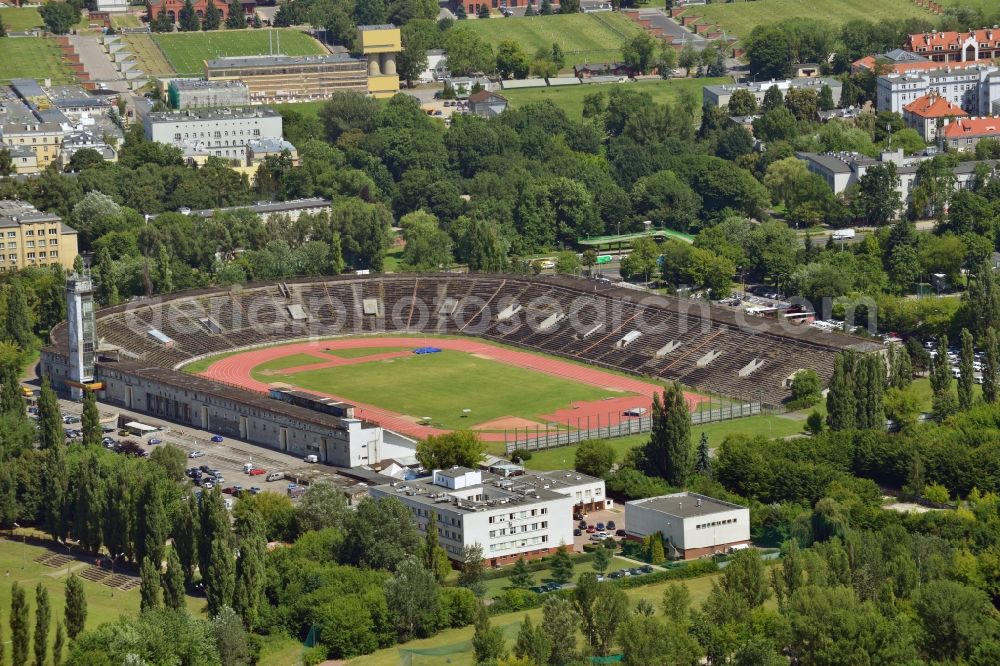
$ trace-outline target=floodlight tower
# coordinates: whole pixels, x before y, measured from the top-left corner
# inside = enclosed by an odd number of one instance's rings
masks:
[[[93,382],[95,378],[96,330],[94,311],[94,293],[93,282],[88,272],[71,274],[67,279],[66,287],[69,359],[69,385],[73,399],[82,400],[84,385]]]

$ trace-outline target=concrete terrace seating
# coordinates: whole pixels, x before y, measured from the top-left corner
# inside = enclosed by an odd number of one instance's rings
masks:
[[[396,275],[307,278],[266,285],[248,285],[240,290],[207,290],[178,294],[164,301],[135,302],[98,312],[98,334],[103,343],[121,349],[120,358],[170,368],[191,358],[287,340],[341,335],[406,332],[467,334],[549,353],[600,366],[667,381],[679,381],[694,388],[775,405],[790,397],[783,380],[800,368],[814,368],[825,381],[831,376],[835,352],[842,348],[871,349],[876,345],[838,333],[824,333],[810,329],[756,331],[742,328],[729,311],[711,308],[685,313],[692,302],[666,298],[656,299],[574,278],[465,274]],[[155,328],[174,341],[172,349],[156,342],[147,333]],[[53,345],[66,336],[62,324],[53,331]],[[210,317],[219,332],[211,332],[203,322]],[[639,332],[623,347],[619,343],[632,332]],[[305,317],[292,316],[300,307]],[[510,317],[497,317],[505,308]]]

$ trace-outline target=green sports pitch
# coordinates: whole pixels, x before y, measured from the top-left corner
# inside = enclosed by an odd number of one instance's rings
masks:
[[[368,349],[375,358],[358,363],[360,349],[352,349],[347,357],[355,361],[351,364],[311,369],[303,366],[309,363],[322,363],[324,359],[297,354],[278,358],[258,365],[250,372],[253,378],[264,383],[286,383],[302,389],[338,396],[345,400],[364,403],[418,419],[429,417],[432,426],[449,429],[471,428],[509,417],[545,424],[542,415],[568,408],[576,401],[596,401],[630,394],[588,385],[549,374],[496,361],[477,354],[452,350],[423,355],[404,353],[387,359],[383,354],[396,349]],[[331,356],[340,356],[344,350],[336,350]],[[483,430],[503,430],[500,425]],[[285,370],[298,368],[290,374]]]
[[[317,55],[326,52],[318,41],[306,34],[292,29],[276,29],[272,30],[226,30],[203,32],[157,34],[152,37],[178,75],[200,75],[204,73],[204,61],[215,58],[234,56],[266,55],[270,53],[289,55]]]

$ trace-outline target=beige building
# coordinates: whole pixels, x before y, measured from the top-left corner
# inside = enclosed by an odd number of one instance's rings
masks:
[[[367,69],[365,60],[352,57],[344,52],[324,55],[310,56],[296,56],[274,55],[219,58],[205,61],[205,79],[210,82],[242,81],[249,90],[251,103],[256,104],[297,102],[326,99],[337,90],[355,90],[363,92],[367,90]]]
[[[367,91],[376,98],[386,98],[394,95],[400,90],[400,84],[396,69],[396,58],[402,50],[400,29],[392,25],[364,25],[358,27],[358,40],[362,53],[367,58],[368,70]]]
[[[0,272],[58,263],[70,270],[78,253],[77,231],[62,222],[60,216],[40,211],[27,202],[0,199]]]
[[[25,146],[30,148],[35,152],[38,168],[43,169],[59,157],[63,135],[62,127],[57,123],[34,122],[36,123],[12,123],[0,125],[0,143],[9,146]]]

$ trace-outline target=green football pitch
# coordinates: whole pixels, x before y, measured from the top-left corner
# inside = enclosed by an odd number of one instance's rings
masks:
[[[623,397],[629,394],[604,389],[484,358],[465,352],[447,350],[436,354],[401,356],[311,370],[305,369],[291,374],[283,373],[283,369],[302,365],[302,358],[276,359],[258,366],[251,373],[254,379],[268,383],[285,382],[306,390],[335,395],[349,401],[357,401],[419,419],[429,417],[433,426],[450,429],[468,428],[506,417],[517,417],[545,423],[539,416],[567,408],[575,401],[597,401],[611,397]],[[314,362],[323,363],[321,358],[313,358]]]
[[[155,34],[153,38],[175,71],[182,75],[200,75],[204,73],[204,60],[232,56],[265,55],[271,53],[289,55],[313,55],[325,53],[321,43],[304,33],[290,29],[273,30],[226,30],[203,32]],[[277,43],[280,35],[280,49]]]

